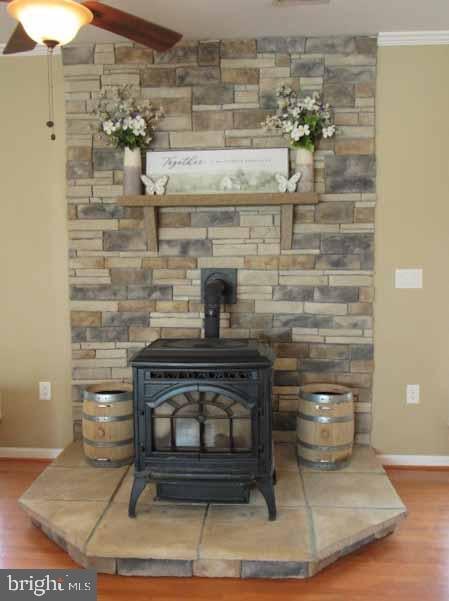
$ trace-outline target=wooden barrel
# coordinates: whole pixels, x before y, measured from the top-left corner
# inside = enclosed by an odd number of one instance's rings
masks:
[[[304,464],[314,468],[325,470],[335,470],[343,467],[349,463],[352,453],[354,434],[354,411],[353,394],[350,389],[342,386],[330,384],[315,384],[302,387],[299,400],[299,410],[297,418],[297,449],[299,461]]]
[[[116,384],[111,382],[88,386],[83,393],[83,405],[82,424],[84,453],[89,463],[97,467],[116,467],[128,464],[132,461],[134,455],[133,438],[133,418],[132,385],[120,383]]]

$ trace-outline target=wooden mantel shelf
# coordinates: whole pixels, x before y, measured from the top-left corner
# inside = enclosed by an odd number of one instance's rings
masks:
[[[178,207],[187,206],[253,206],[314,204],[318,202],[318,193],[274,193],[204,194],[200,195],[186,194],[150,195],[124,196],[119,198],[119,204],[126,206]]]
[[[241,206],[281,206],[281,250],[288,250],[292,248],[294,211],[294,205],[315,204],[319,202],[319,194],[311,192],[312,193],[273,193],[211,194],[195,195],[191,194],[185,195],[178,194],[122,196],[118,198],[118,203],[123,206],[137,206],[144,207],[144,223],[147,239],[148,251],[158,251],[158,231],[157,208],[162,207],[183,207],[190,206],[194,207]]]

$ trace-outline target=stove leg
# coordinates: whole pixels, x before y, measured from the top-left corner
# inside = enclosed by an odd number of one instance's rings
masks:
[[[136,506],[139,498],[145,487],[147,482],[145,478],[136,478],[135,476],[134,480],[130,498],[129,505],[128,514],[130,518],[136,518]]]
[[[263,496],[266,502],[268,510],[270,522],[276,520],[276,504],[274,490],[273,482],[273,478],[271,475],[267,478],[261,479],[256,480],[256,485],[259,490]]]

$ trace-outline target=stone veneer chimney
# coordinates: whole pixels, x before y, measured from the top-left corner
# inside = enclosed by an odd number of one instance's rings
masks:
[[[365,37],[341,37],[329,38],[282,37],[240,40],[184,42],[164,55],[127,43],[67,47],[63,52],[66,97],[68,212],[70,235],[70,285],[73,346],[74,423],[80,425],[80,388],[96,380],[131,379],[128,357],[157,337],[201,336],[200,269],[204,267],[238,267],[238,302],[222,315],[222,336],[269,339],[277,355],[274,389],[274,428],[287,440],[294,430],[298,385],[322,381],[351,385],[359,391],[356,407],[357,441],[368,442],[371,425],[371,394],[373,363],[372,315],[375,184],[375,131],[376,39]],[[98,129],[92,107],[100,89],[129,83],[144,97],[164,106],[167,116],[161,123],[152,148],[166,149],[285,146],[283,138],[261,130],[260,122],[274,109],[274,89],[284,81],[307,92],[318,91],[334,106],[339,133],[335,140],[323,142],[316,153],[316,191],[322,194],[318,206],[296,206],[293,251],[280,251],[279,209],[274,207],[214,209],[162,209],[160,213],[160,249],[158,254],[146,251],[141,209],[118,207],[116,197],[122,194],[122,153],[109,147]]]

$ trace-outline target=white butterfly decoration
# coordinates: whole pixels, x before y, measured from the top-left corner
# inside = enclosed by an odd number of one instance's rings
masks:
[[[141,179],[145,186],[145,190],[147,195],[161,195],[165,194],[165,191],[168,180],[168,176],[163,176],[156,180],[155,181],[149,177],[145,175],[141,175]]]
[[[289,191],[287,192],[291,193],[295,192],[298,184],[303,174],[299,172],[294,174],[290,179],[280,174],[275,174],[275,178],[278,183],[278,190],[283,193]]]

